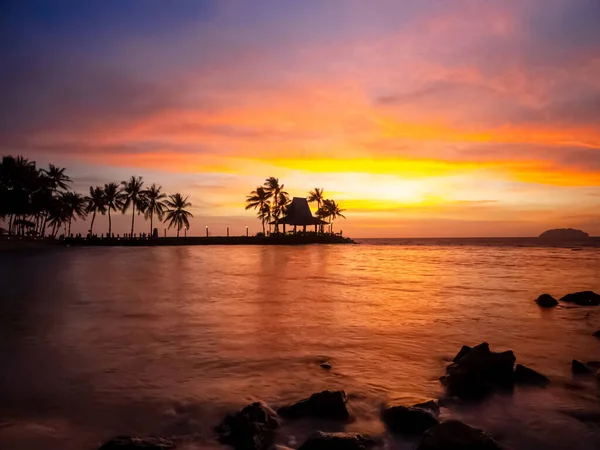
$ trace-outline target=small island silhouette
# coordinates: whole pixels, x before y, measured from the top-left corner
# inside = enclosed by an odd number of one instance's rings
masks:
[[[589,234],[581,230],[570,228],[562,228],[560,229],[554,229],[548,230],[539,235],[539,238],[551,240],[580,240],[589,238]]]

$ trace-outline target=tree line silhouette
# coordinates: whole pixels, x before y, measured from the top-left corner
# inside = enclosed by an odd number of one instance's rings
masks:
[[[289,195],[284,189],[284,184],[280,184],[279,179],[274,177],[267,178],[262,186],[257,186],[246,198],[245,210],[254,209],[257,211],[257,217],[261,222],[263,235],[266,231],[265,225],[270,224],[273,220],[275,233],[279,233],[279,221],[287,212],[288,206],[291,202]],[[320,188],[316,188],[308,193],[307,200],[310,203],[317,202],[317,210],[315,216],[320,219],[327,221],[332,229],[333,223],[338,217],[346,218],[343,214],[344,210],[333,200],[324,198],[324,189]]]
[[[113,237],[111,212],[125,212],[131,208],[132,216],[130,237],[134,235],[135,214],[143,214],[145,219],[150,221],[150,237],[153,231],[154,217],[168,224],[168,228],[176,228],[178,238],[182,227],[190,228],[189,219],[194,216],[186,209],[192,206],[188,199],[179,193],[168,195],[162,192],[162,187],[154,184],[145,189],[142,177],[132,177],[127,181],[107,183],[103,186],[90,186],[88,197],[68,189],[72,181],[64,169],[50,164],[47,169],[37,168],[35,162],[21,156],[4,156],[0,163],[0,218],[8,224],[7,233],[23,236],[32,235],[44,237],[47,233],[54,238],[62,227],[66,236],[71,236],[71,224],[78,219],[85,220],[91,214],[89,235],[93,237],[93,228],[97,214],[108,215],[108,237]]]

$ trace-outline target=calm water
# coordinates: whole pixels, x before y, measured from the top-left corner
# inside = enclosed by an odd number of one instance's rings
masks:
[[[357,246],[256,247],[64,248],[33,254],[0,254],[0,448],[57,450],[94,449],[100,442],[116,434],[181,434],[189,449],[215,446],[210,429],[224,414],[259,398],[276,407],[326,388],[343,388],[350,394],[349,407],[356,420],[345,429],[382,434],[378,411],[382,402],[407,404],[441,396],[439,376],[461,345],[488,341],[495,350],[513,349],[519,361],[548,375],[554,381],[548,389],[518,389],[513,396],[497,396],[480,405],[451,405],[443,410],[443,417],[456,417],[486,429],[511,449],[600,449],[600,387],[593,378],[572,379],[570,359],[600,360],[600,342],[590,335],[600,327],[600,308],[560,308],[542,312],[532,300],[543,291],[559,296],[571,291],[589,289],[600,291],[600,250],[472,245],[461,240],[440,245],[396,245],[392,242],[367,241]],[[285,427],[279,440],[293,446],[301,442],[311,425],[303,423]],[[389,448],[413,448],[410,441],[387,439]],[[572,412],[587,413],[591,421],[573,419]],[[325,359],[334,367],[329,373],[318,366]],[[331,424],[312,424],[322,429],[333,429]]]

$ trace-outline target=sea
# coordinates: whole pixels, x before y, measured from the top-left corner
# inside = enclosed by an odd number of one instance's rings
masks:
[[[347,425],[316,420],[284,423],[276,442],[296,449],[313,430],[358,432],[379,437],[388,449],[414,449],[419,440],[389,435],[380,421],[380,411],[384,405],[406,405],[441,398],[441,420],[455,418],[489,432],[508,450],[600,449],[600,384],[595,375],[575,376],[571,373],[571,360],[600,361],[600,340],[592,336],[600,327],[600,307],[580,307],[564,304],[545,311],[533,301],[544,292],[559,298],[571,292],[600,289],[600,245],[554,246],[535,239],[359,239],[358,245],[53,248],[0,254],[0,448],[15,450],[93,450],[116,435],[174,435],[182,449],[221,448],[212,429],[228,414],[258,399],[275,408],[329,388],[345,390],[352,419]],[[487,341],[493,351],[513,350],[518,362],[539,371],[552,380],[548,387],[517,387],[513,393],[497,393],[482,401],[465,403],[446,397],[439,378],[462,345],[474,345]],[[322,362],[330,362],[331,370],[320,368]]]

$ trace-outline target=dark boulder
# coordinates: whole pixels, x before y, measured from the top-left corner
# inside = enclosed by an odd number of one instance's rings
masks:
[[[516,359],[512,351],[508,351],[499,353],[490,351],[488,343],[483,343],[478,345],[457,361],[447,367],[445,376],[440,379],[442,384],[446,386],[448,394],[464,399],[477,399],[485,396],[495,389],[507,389],[512,387],[514,380],[514,364]]]
[[[398,434],[420,435],[428,429],[440,423],[435,416],[430,412],[420,408],[399,406],[393,406],[382,411],[382,420],[390,432]]]
[[[600,338],[600,330],[597,330],[597,331],[593,333],[593,336],[597,338]]]
[[[460,350],[454,358],[453,357],[453,362],[456,362],[461,359],[469,353],[473,348],[469,346],[463,345]]]
[[[457,420],[449,420],[427,430],[423,436],[417,450],[501,450],[500,446],[491,436],[479,429],[467,425]]]
[[[569,303],[573,303],[580,306],[596,306],[600,305],[600,295],[592,291],[580,291],[582,292],[571,293],[564,296],[560,299],[563,302]]]
[[[294,419],[309,417],[338,420],[347,420],[350,416],[346,406],[347,397],[344,391],[325,391],[313,394],[311,397],[278,409],[278,413],[283,417]]]
[[[413,408],[418,408],[431,412],[435,417],[439,416],[440,412],[439,404],[437,400],[428,400],[430,401],[420,403],[413,405]]]
[[[549,294],[542,294],[535,300],[536,302],[540,307],[549,308],[557,306],[559,304],[557,300],[552,296]]]
[[[306,442],[301,445],[298,450],[365,450],[377,444],[375,441],[367,437],[354,433],[327,433],[319,431],[308,438]]]
[[[171,440],[160,437],[142,437],[118,436],[107,442],[98,449],[101,450],[164,450],[173,449],[175,446]]]
[[[324,362],[320,364],[320,367],[326,370],[330,370],[332,367],[331,363],[327,362]]]
[[[274,431],[279,425],[275,412],[267,406],[259,402],[255,402],[245,407],[239,412],[232,414],[228,414],[220,425],[215,428],[219,441],[224,444],[230,445],[239,450],[257,450],[266,448],[272,443],[273,439]]]
[[[532,369],[520,364],[517,364],[515,369],[514,376],[515,383],[540,386],[544,386],[548,384],[550,380],[547,377]]]
[[[572,373],[575,374],[588,374],[593,373],[593,369],[587,365],[577,360],[573,359],[572,362]]]

